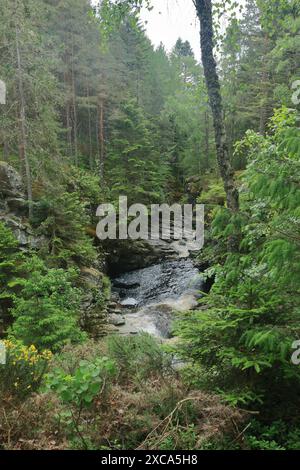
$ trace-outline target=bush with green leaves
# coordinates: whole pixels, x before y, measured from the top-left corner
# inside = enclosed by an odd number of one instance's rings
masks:
[[[56,368],[47,375],[47,387],[58,394],[62,402],[74,405],[78,407],[87,406],[91,405],[94,399],[101,390],[107,383],[107,381],[116,375],[117,369],[114,361],[106,357],[100,357],[90,361],[84,360],[80,361],[79,366],[74,372],[73,374],[68,374],[62,369]]]
[[[46,382],[46,388],[54,392],[58,395],[60,400],[67,408],[60,412],[58,417],[60,421],[66,425],[69,431],[71,439],[75,446],[78,440],[85,449],[90,447],[88,439],[85,435],[83,426],[81,422],[81,416],[84,409],[91,407],[93,402],[97,397],[106,393],[110,382],[117,372],[117,368],[114,362],[110,359],[106,357],[99,357],[91,361],[85,360],[80,361],[78,368],[71,374],[66,373],[64,369],[59,368],[55,368],[48,374]]]
[[[297,116],[284,108],[276,112],[271,122],[270,134],[265,137],[249,132],[240,146],[248,153],[249,163],[244,175],[241,197],[241,212],[233,217],[227,209],[220,210],[214,219],[213,234],[225,246],[229,236],[238,236],[240,241],[239,252],[228,253],[224,265],[215,266],[216,281],[210,294],[201,300],[201,308],[182,317],[176,328],[176,333],[182,338],[181,355],[199,364],[207,371],[214,369],[214,374],[210,386],[222,391],[223,397],[235,404],[269,404],[272,410],[272,401],[280,404],[283,389],[285,399],[297,404],[300,388],[300,369],[291,363],[292,343],[300,337],[299,303],[300,259],[300,246],[298,234],[300,230],[300,144],[289,131],[297,126]]]
[[[254,418],[249,424],[248,430],[245,434],[245,447],[254,450],[299,450],[300,446],[300,426],[296,424],[291,420],[288,424],[281,419],[274,421],[269,424],[262,423]]]
[[[47,268],[43,261],[34,256],[26,261],[25,265],[27,273],[27,277],[18,279],[18,283],[21,289],[19,295],[14,297],[14,305],[11,311],[14,321],[10,331],[11,335],[20,340],[26,345],[34,344],[40,349],[47,348],[54,352],[60,350],[65,344],[79,342],[86,338],[86,334],[81,331],[78,324],[79,308],[81,292],[78,288],[74,287],[74,283],[78,276],[77,270],[71,268],[67,270],[51,268]]]

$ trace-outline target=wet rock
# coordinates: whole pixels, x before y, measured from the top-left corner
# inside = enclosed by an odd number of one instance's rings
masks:
[[[117,292],[123,303],[127,298],[132,298],[136,300],[138,305],[144,305],[151,302],[158,302],[173,296],[173,298],[181,295],[188,291],[197,291],[201,289],[202,285],[202,280],[198,270],[193,264],[191,260],[184,259],[175,261],[166,261],[157,265],[123,274],[116,279],[117,283],[135,284],[139,284],[139,287],[130,289],[118,289],[114,284],[113,291]]]
[[[138,301],[136,299],[132,298],[126,298],[126,299],[120,302],[121,306],[125,308],[136,308],[138,305]]]
[[[130,282],[114,280],[113,283],[114,287],[124,289],[134,289],[140,287],[140,284],[136,282]]]
[[[114,314],[109,314],[108,317],[108,323],[115,326],[120,326],[125,325],[126,322],[124,317],[120,315]]]
[[[117,302],[113,301],[114,302],[109,302],[107,306],[108,306],[109,309],[114,309],[118,308],[118,304],[119,305]]]
[[[111,311],[111,312],[117,315],[123,315],[124,311],[119,309],[114,309],[112,310]]]
[[[168,243],[163,240],[139,240],[135,241],[131,240],[111,240],[107,242],[107,252],[109,253],[107,261],[110,275],[113,276],[120,273],[123,273],[147,267],[168,259],[176,257],[176,252]]]
[[[138,283],[139,287],[126,290],[127,298],[121,302],[122,307],[126,307],[128,300],[133,299],[135,303],[132,311],[128,311],[125,316],[126,324],[120,327],[120,334],[135,334],[142,331],[146,332],[163,340],[170,337],[172,333],[172,325],[177,311],[187,311],[197,307],[197,298],[203,283],[202,278],[198,270],[194,265],[191,259],[183,259],[181,260],[166,261],[157,265],[123,274],[118,278],[118,282],[130,284]],[[114,288],[118,293],[118,288],[114,287]],[[120,292],[125,292],[121,288]]]

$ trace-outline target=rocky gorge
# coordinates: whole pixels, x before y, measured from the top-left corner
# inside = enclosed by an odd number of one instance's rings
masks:
[[[197,298],[202,285],[201,276],[190,255],[195,249],[193,243],[186,240],[167,240],[110,241],[105,247],[106,255],[105,261],[101,263],[97,261],[90,266],[80,266],[79,284],[83,292],[80,321],[82,328],[88,332],[90,336],[97,338],[109,333],[115,333],[126,335],[145,331],[159,338],[170,338],[174,312],[192,309],[197,305]],[[26,217],[27,205],[21,177],[17,171],[5,162],[0,162],[0,221],[4,222],[12,231],[18,242],[20,251],[26,252],[39,250],[45,242],[45,236],[36,233]],[[0,318],[3,330],[9,321],[9,306],[0,302]]]

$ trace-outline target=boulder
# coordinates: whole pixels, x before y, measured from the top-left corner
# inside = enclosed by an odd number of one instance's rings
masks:
[[[20,197],[11,197],[6,200],[6,205],[8,209],[9,212],[13,212],[15,214],[23,215],[27,215],[28,211],[28,205],[25,199],[24,199]]]
[[[1,161],[0,164],[0,192],[3,196],[20,197],[24,197],[24,191],[21,177],[19,174],[12,166],[5,162]]]
[[[35,236],[30,226],[22,221],[22,219],[11,214],[6,214],[2,215],[0,210],[0,221],[5,223],[12,231],[18,242],[20,247],[22,250],[31,249],[40,249],[47,239],[43,236]]]
[[[113,314],[109,314],[108,317],[108,323],[115,326],[121,326],[125,325],[126,322],[124,317],[120,315]]]
[[[138,301],[136,299],[132,298],[127,298],[120,302],[122,307],[127,308],[136,308],[138,305]]]
[[[92,267],[82,267],[81,270],[80,274],[81,280],[84,284],[90,288],[102,288],[103,274],[98,270]]]

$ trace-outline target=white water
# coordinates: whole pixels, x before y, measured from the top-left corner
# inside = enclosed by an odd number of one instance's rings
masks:
[[[124,274],[115,280],[117,287],[113,290],[123,299],[129,298],[137,300],[137,308],[133,310],[123,308],[122,312],[125,316],[126,324],[118,328],[121,334],[135,334],[143,331],[159,338],[170,338],[172,327],[172,323],[176,315],[176,311],[188,311],[197,305],[197,299],[202,284],[201,277],[197,269],[193,265],[191,259],[179,259],[181,260],[163,262],[157,265]]]

